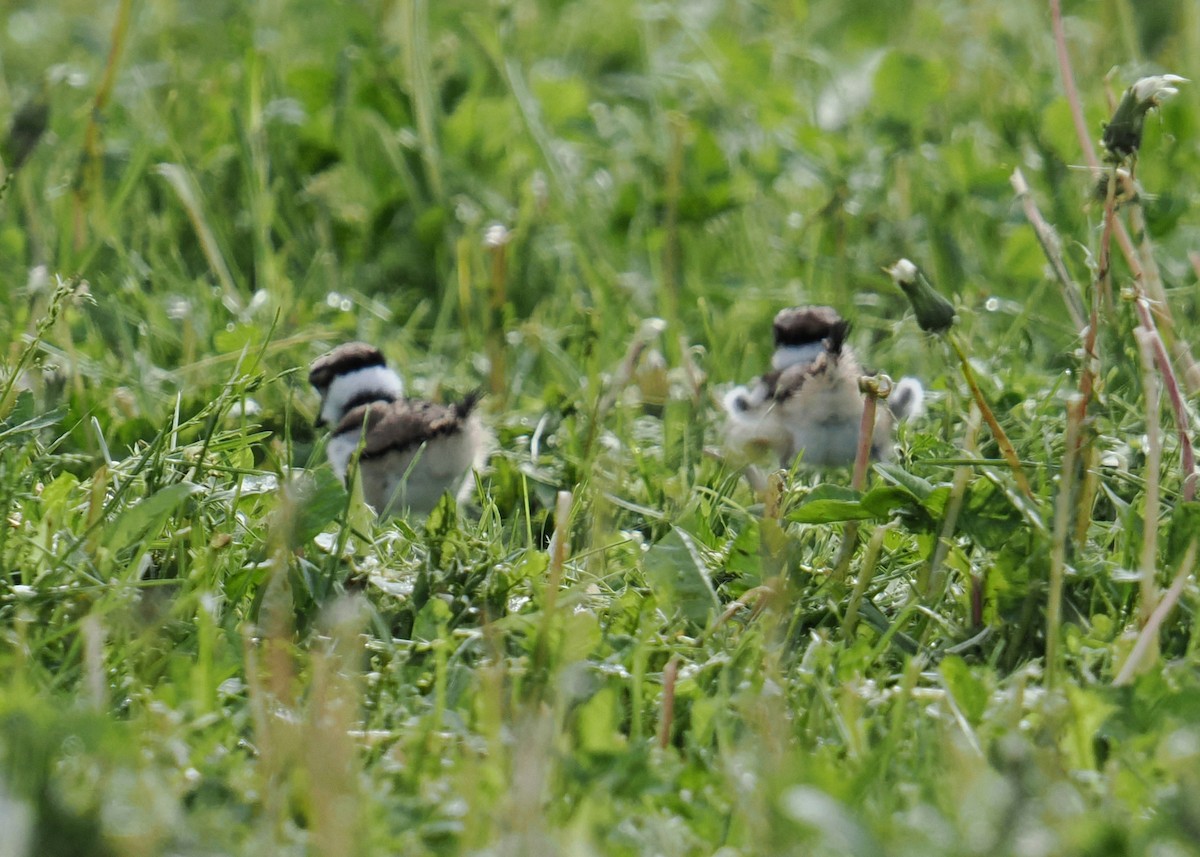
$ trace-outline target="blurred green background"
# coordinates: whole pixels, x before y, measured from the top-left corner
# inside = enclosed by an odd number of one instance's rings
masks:
[[[1200,825],[1200,689],[1192,589],[1161,634],[1164,659],[1132,687],[1110,687],[1136,632],[1147,414],[1127,304],[1120,303],[1100,339],[1102,382],[1088,425],[1100,487],[1069,558],[1060,694],[1042,687],[1045,584],[1076,335],[1008,179],[1022,168],[1078,282],[1091,282],[1101,221],[1061,87],[1047,4],[1025,0],[896,2],[772,0],[266,0],[259,2],[0,0],[0,153],[7,172],[0,207],[0,358],[9,395],[0,404],[0,561],[0,829],[48,854],[387,853],[447,855],[1194,854]],[[880,369],[922,376],[934,394],[929,418],[901,434],[902,516],[870,522],[877,557],[854,556],[864,621],[841,624],[858,594],[829,576],[842,524],[770,518],[720,456],[716,393],[763,370],[775,310],[795,302],[829,302],[853,320],[852,342]],[[373,526],[321,465],[305,366],[327,347],[353,337],[379,343],[417,394],[449,396],[482,385],[500,445],[475,514]],[[937,598],[912,593],[936,541],[930,509],[950,495],[964,446],[962,386],[881,268],[906,255],[955,301],[980,382],[1027,465],[1038,496],[1024,504],[1003,468],[977,463]],[[1121,90],[1144,73],[1200,78],[1200,2],[1084,0],[1065,3],[1067,41],[1093,140]],[[1151,114],[1137,171],[1158,262],[1183,339],[1195,339],[1199,84]],[[575,490],[571,562],[550,592],[546,548],[556,489]],[[646,318],[665,318],[660,355],[631,386],[620,364]],[[1200,515],[1184,503],[1162,519],[1162,570],[1175,568]],[[840,474],[796,476],[792,497],[848,499]],[[1163,499],[1172,511],[1179,496],[1176,449],[1168,438]],[[328,615],[345,594],[360,596],[357,620]],[[625,394],[665,386],[665,405]]]
[[[412,2],[10,3],[0,38],[0,111],[45,98],[50,128],[9,191],[0,218],[1,336],[16,345],[48,288],[35,269],[85,278],[96,303],[69,323],[74,353],[89,377],[130,388],[130,408],[155,414],[180,385],[200,398],[211,395],[211,362],[262,336],[276,318],[271,365],[304,364],[323,345],[352,335],[387,340],[410,361],[439,360],[432,370],[478,378],[463,357],[478,353],[489,321],[489,264],[482,233],[494,221],[509,229],[506,327],[565,345],[575,358],[610,365],[643,315],[666,316],[688,342],[703,345],[713,380],[744,379],[762,364],[769,318],[779,304],[830,301],[856,321],[859,339],[895,369],[926,369],[917,345],[891,339],[906,306],[879,269],[901,255],[912,257],[969,310],[996,354],[1047,360],[1069,343],[1070,329],[1007,179],[1019,165],[1066,242],[1068,263],[1086,281],[1087,250],[1073,239],[1097,227],[1100,211],[1081,205],[1089,189],[1058,77],[1047,8],[1042,3],[692,2]],[[1135,76],[1162,71],[1200,77],[1200,14],[1195,3],[1068,2],[1067,35],[1093,136],[1107,115],[1105,85],[1118,94]],[[1140,178],[1154,195],[1148,214],[1180,315],[1194,311],[1188,253],[1199,237],[1190,210],[1198,175],[1194,126],[1200,88],[1187,86],[1174,104],[1150,120]],[[547,382],[555,367],[525,364],[524,371]],[[281,393],[266,391],[268,409],[281,408]]]

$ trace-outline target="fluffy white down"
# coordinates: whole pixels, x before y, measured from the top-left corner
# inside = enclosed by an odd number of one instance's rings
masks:
[[[767,398],[765,384],[757,382],[731,389],[722,399],[726,413],[725,437],[727,449],[745,459],[756,460],[769,450],[782,466],[788,467],[799,454],[805,464],[818,467],[841,466],[852,463],[856,454],[864,400],[857,386],[857,370],[850,373],[810,380],[801,393],[778,401]],[[917,418],[923,411],[924,390],[918,379],[906,377],[896,384],[887,408],[878,408],[872,440],[873,456],[886,460],[892,455],[891,435],[895,422]]]
[[[448,490],[460,501],[464,500],[473,486],[471,471],[482,468],[488,455],[490,436],[476,415],[472,414],[463,423],[459,431],[437,437],[419,446],[360,461],[359,470],[364,499],[382,516],[409,513],[419,515],[428,514]],[[337,475],[344,480],[352,457],[359,446],[359,433],[345,432],[330,439],[327,450],[331,465]]]
[[[920,418],[925,413],[925,390],[920,381],[915,377],[907,376],[902,378],[897,382],[888,399],[888,407],[899,421],[908,421]]]
[[[346,412],[348,403],[352,402],[365,390],[379,393],[381,399],[397,398],[403,395],[403,383],[399,375],[393,370],[385,366],[369,366],[344,374],[335,376],[325,394],[320,411],[320,420],[327,425],[336,426]]]
[[[355,432],[347,432],[330,437],[327,447],[327,457],[338,479],[344,482],[350,461],[359,444],[360,435]]]

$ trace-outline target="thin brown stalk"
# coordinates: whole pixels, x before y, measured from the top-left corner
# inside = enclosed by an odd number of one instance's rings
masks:
[[[1113,682],[1115,686],[1128,685],[1142,669],[1147,654],[1154,651],[1162,624],[1181,596],[1186,583],[1194,568],[1197,550],[1197,543],[1194,539],[1189,545],[1178,570],[1170,586],[1146,622],[1129,654]]]
[[[1060,0],[1049,0],[1057,55],[1065,94],[1070,107],[1079,145],[1093,174],[1099,173],[1100,163],[1086,123],[1079,94],[1075,84],[1069,53],[1067,49]],[[1156,266],[1149,272],[1142,263],[1131,238],[1123,223],[1117,220],[1112,225],[1112,231],[1128,265],[1135,284],[1150,291],[1151,295],[1166,318],[1171,318]],[[1182,347],[1177,349],[1185,369],[1184,379],[1189,393],[1200,392],[1200,368],[1196,367],[1186,343],[1182,343]],[[1159,367],[1165,373],[1170,372],[1170,361],[1168,360]],[[1108,207],[1106,202],[1105,232],[1110,226]],[[1107,274],[1107,261],[1102,257],[1101,268]],[[1106,254],[1107,240],[1102,239],[1101,251]],[[1185,432],[1186,422],[1178,422],[1181,434]],[[1110,200],[1114,183],[1110,179]],[[1191,479],[1192,475],[1189,470],[1184,479]]]
[[[773,587],[766,585],[760,585],[747,591],[728,605],[711,625],[702,632],[697,638],[697,644],[708,638],[734,616],[745,609],[750,608],[757,612],[762,599],[775,594]]]
[[[1090,134],[1076,86],[1065,34],[1060,0],[1050,0],[1050,6],[1055,47],[1064,89],[1070,108],[1073,122],[1080,144],[1090,167],[1094,170],[1099,169],[1099,163],[1094,146],[1091,141]]]
[[[852,477],[851,487],[858,492],[864,491],[876,418],[878,396],[880,395],[880,387],[886,388],[882,395],[886,396],[890,391],[891,381],[884,376],[869,379],[865,378],[860,380],[860,388],[864,394],[864,405],[860,423],[858,443]],[[837,581],[844,580],[854,551],[857,545],[859,525],[857,521],[848,521],[844,529],[843,540],[836,559],[832,578]]]
[[[1140,624],[1144,627],[1149,620],[1157,604],[1159,596],[1155,579],[1157,568],[1157,543],[1160,487],[1161,441],[1159,412],[1160,408],[1160,393],[1157,376],[1154,370],[1156,360],[1154,335],[1143,327],[1134,331],[1142,360],[1144,393],[1146,402],[1146,433],[1147,439],[1145,485],[1145,501],[1142,546],[1140,561]]]
[[[762,575],[764,580],[773,581],[784,572],[786,552],[787,537],[780,521],[784,503],[785,489],[784,475],[782,471],[772,471],[765,479],[762,492],[763,502],[763,514],[760,526],[760,552],[762,563]]]
[[[1094,287],[1100,295],[1107,314],[1111,317],[1114,308],[1111,283],[1111,249],[1113,230],[1117,226],[1116,213],[1116,176],[1114,172],[1110,172],[1108,177],[1103,216],[1103,224],[1098,255],[1098,265]]]
[[[1064,303],[1078,332],[1082,335],[1086,328],[1085,307],[1081,289],[1069,274],[1061,254],[1061,242],[1053,226],[1046,221],[1040,211],[1020,168],[1016,168],[1009,179],[1048,261],[1059,285]]]
[[[864,407],[860,422],[859,437],[852,477],[852,488],[857,491],[865,490],[867,470],[869,465],[871,445],[875,426],[878,400],[873,393],[869,392],[864,398]]]
[[[665,749],[670,745],[674,713],[675,692],[678,673],[678,657],[672,657],[664,668],[663,677],[663,692],[662,713],[658,738],[660,748]]]
[[[1174,417],[1181,452],[1182,488],[1183,500],[1188,501],[1194,500],[1196,489],[1195,453],[1190,435],[1190,420],[1164,343],[1157,330],[1152,313],[1145,298],[1140,296],[1135,303],[1142,327],[1138,331],[1145,331],[1153,350],[1154,360],[1162,379]]]
[[[1057,681],[1059,669],[1059,657],[1058,652],[1061,621],[1062,596],[1065,579],[1068,536],[1071,531],[1072,500],[1074,493],[1078,438],[1086,408],[1086,400],[1077,393],[1068,403],[1064,453],[1056,503],[1050,559],[1050,575],[1047,611],[1046,652],[1046,683],[1048,688],[1053,688]]]
[[[1086,543],[1090,526],[1092,522],[1092,512],[1100,486],[1100,475],[1096,465],[1098,457],[1096,446],[1084,439],[1085,432],[1081,431],[1079,447],[1081,458],[1080,469],[1081,477],[1078,501],[1075,506],[1077,510],[1075,531],[1073,538],[1075,544],[1080,546]]]
[[[1139,297],[1149,301],[1144,312],[1139,307],[1139,316],[1143,321],[1143,326],[1155,331],[1158,338],[1156,317],[1162,319],[1170,331],[1174,331],[1174,324],[1155,264],[1152,277],[1144,266],[1129,234],[1119,219],[1115,225],[1114,235],[1130,269],[1135,292]],[[1185,369],[1185,379],[1189,393],[1200,392],[1200,370],[1196,366],[1187,343],[1175,338],[1176,351]],[[1178,383],[1165,347],[1161,350],[1165,361],[1160,364],[1160,369],[1164,374],[1164,378],[1169,374],[1172,378],[1166,383],[1178,392]],[[1186,421],[1180,421],[1177,425],[1186,426]]]
[[[1034,494],[1014,448],[1006,433],[998,422],[985,397],[976,379],[968,357],[958,339],[951,333],[947,333],[946,338],[960,361],[962,372],[974,399],[1000,450],[1013,473],[1018,486],[1024,495],[1031,501],[1035,501]]]
[[[1200,393],[1200,371],[1187,340],[1178,336],[1176,323],[1163,284],[1160,270],[1155,259],[1152,241],[1145,220],[1144,210],[1136,198],[1127,208],[1131,227],[1140,238],[1137,255],[1142,273],[1138,281],[1152,302],[1151,307],[1158,321],[1164,342],[1168,343],[1177,363],[1182,368],[1181,377],[1185,388],[1190,396]]]

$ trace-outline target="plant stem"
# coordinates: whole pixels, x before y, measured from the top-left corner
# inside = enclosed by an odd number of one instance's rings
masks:
[[[1175,606],[1182,594],[1185,585],[1194,568],[1198,543],[1193,539],[1188,548],[1171,585],[1146,622],[1129,654],[1113,682],[1114,686],[1128,685],[1139,671],[1147,654],[1157,642],[1160,629],[1168,614]]]
[[[974,469],[969,465],[961,465],[956,468],[950,494],[945,505],[945,514],[940,532],[929,563],[918,576],[917,588],[922,597],[928,599],[935,588],[941,566],[950,549],[957,522]],[[963,446],[963,451],[966,457],[974,456],[977,451],[977,437],[981,419],[981,412],[977,405],[973,405],[969,412]]]
[[[1146,403],[1146,432],[1147,440],[1142,548],[1140,562],[1140,593],[1139,624],[1145,628],[1157,604],[1158,594],[1155,578],[1157,569],[1157,542],[1160,486],[1161,440],[1159,411],[1160,407],[1160,393],[1155,372],[1155,334],[1143,328],[1137,328],[1134,332],[1142,359],[1143,369],[1143,381]]]
[[[1099,163],[1094,146],[1091,141],[1089,128],[1084,115],[1078,91],[1075,82],[1066,40],[1061,8],[1061,0],[1049,0],[1057,58],[1062,78],[1064,91],[1067,98],[1077,136],[1089,166],[1094,170],[1099,169]]]
[[[674,711],[675,692],[679,659],[675,655],[668,662],[663,671],[663,692],[662,713],[658,738],[660,748],[665,749],[670,745]]]
[[[103,74],[88,115],[78,179],[74,187],[74,250],[81,251],[86,243],[85,229],[86,205],[89,194],[99,186],[101,177],[100,128],[104,111],[112,92],[121,55],[123,51],[130,23],[132,8],[132,0],[121,0],[111,34],[111,43]]]
[[[1050,557],[1050,576],[1047,609],[1046,656],[1047,688],[1053,688],[1057,681],[1060,666],[1058,653],[1061,619],[1062,594],[1064,586],[1068,538],[1071,528],[1072,497],[1074,492],[1076,463],[1078,447],[1077,442],[1086,406],[1086,398],[1077,394],[1069,401],[1064,443],[1065,447],[1056,501],[1052,546]]]
[[[866,590],[875,572],[882,549],[883,542],[887,534],[892,528],[893,524],[889,523],[877,528],[867,545],[858,577],[848,603],[842,625],[842,636],[848,640],[852,638],[859,619],[859,609]]]
[[[1071,277],[1062,258],[1061,251],[1061,242],[1053,227],[1045,220],[1040,211],[1021,170],[1017,167],[1009,179],[1022,205],[1026,216],[1038,240],[1059,284],[1064,303],[1078,332],[1083,335],[1087,325],[1082,292],[1079,286]]]
[[[1139,295],[1134,302],[1142,326],[1134,334],[1145,332],[1155,363],[1158,368],[1171,405],[1180,444],[1183,486],[1182,492],[1184,501],[1190,501],[1195,498],[1196,484],[1195,455],[1189,432],[1190,422],[1177,381],[1163,342],[1159,334],[1148,302],[1144,295]]]
[[[507,301],[506,292],[507,266],[506,241],[499,241],[489,247],[491,257],[490,274],[490,292],[487,327],[488,331],[489,385],[491,395],[495,397],[498,405],[503,405],[506,391],[506,356],[504,322],[505,309]]]
[[[877,408],[877,392],[859,383],[864,393],[864,405],[860,423],[858,443],[852,477],[851,487],[858,492],[862,492],[865,488]],[[836,559],[832,579],[836,581],[844,580],[854,551],[857,545],[859,525],[857,521],[848,521],[845,526],[843,540]],[[890,393],[890,380],[886,385]]]
[[[990,408],[976,379],[968,357],[957,337],[947,332],[946,339],[960,361],[963,376],[981,413],[1007,462],[1021,491],[1031,501],[1035,500],[1031,486],[1024,472],[1014,447]]]

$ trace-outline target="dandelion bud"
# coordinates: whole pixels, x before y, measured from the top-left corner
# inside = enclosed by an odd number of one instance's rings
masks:
[[[885,270],[905,293],[913,308],[919,325],[923,330],[933,333],[943,333],[951,327],[955,319],[955,312],[952,304],[935,290],[913,262],[907,259],[901,259]]]
[[[1105,125],[1101,142],[1114,160],[1121,161],[1135,154],[1141,146],[1145,115],[1151,110],[1179,92],[1176,84],[1187,82],[1185,78],[1172,74],[1143,77],[1126,90],[1110,121]]]

